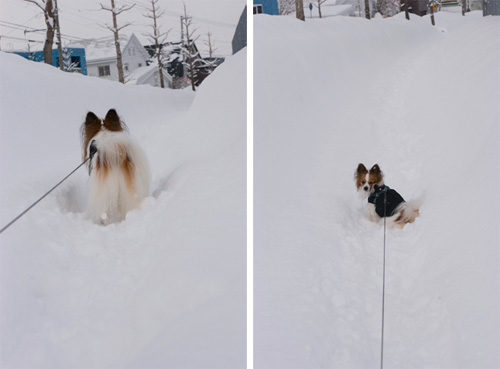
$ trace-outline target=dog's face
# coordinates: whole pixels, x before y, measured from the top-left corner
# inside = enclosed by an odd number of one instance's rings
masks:
[[[377,163],[368,171],[366,167],[360,162],[356,171],[355,176],[355,180],[357,191],[368,194],[374,192],[374,185],[383,185],[383,174]]]

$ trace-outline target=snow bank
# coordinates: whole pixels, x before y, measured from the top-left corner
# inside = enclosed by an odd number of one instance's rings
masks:
[[[332,18],[302,22],[289,18],[255,16],[255,124],[255,210],[255,368],[364,368],[380,366],[383,228],[368,221],[363,203],[355,193],[353,175],[358,163],[379,164],[386,175],[386,183],[409,200],[426,195],[420,216],[414,224],[388,233],[384,368],[499,368],[500,324],[499,234],[500,100],[500,19],[472,13],[465,18],[455,14],[439,13],[433,28],[428,17],[413,17],[408,23],[401,14],[391,19]]]
[[[138,210],[130,212],[124,222],[106,227],[97,226],[85,220],[82,213],[86,202],[87,171],[82,169],[30,212],[1,235],[1,366],[12,368],[171,368],[232,368],[245,366],[246,260],[245,205],[246,53],[231,58],[205,81],[196,95],[188,91],[162,90],[145,86],[126,86],[93,78],[63,73],[51,67],[26,61],[16,56],[0,53],[1,171],[1,225],[5,224],[80,162],[79,128],[88,109],[103,117],[109,108],[116,108],[149,158],[153,175],[152,194]],[[223,102],[230,103],[232,108],[224,110]]]

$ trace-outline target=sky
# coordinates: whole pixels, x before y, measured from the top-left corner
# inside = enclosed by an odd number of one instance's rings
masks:
[[[211,32],[213,41],[216,49],[215,54],[219,56],[228,56],[232,54],[231,41],[240,16],[246,4],[246,0],[184,0],[188,14],[193,17],[193,23],[199,37],[197,45],[203,54],[208,54],[206,45],[207,33]],[[21,0],[0,0],[0,20],[1,50],[6,51],[18,50],[27,51],[29,43],[31,50],[42,49],[45,36],[45,26],[43,14],[37,6]],[[106,6],[110,6],[110,0],[58,0],[60,11],[60,20],[63,45],[77,39],[112,37],[112,32],[105,28],[106,24],[112,25],[111,13],[101,10],[101,3]],[[151,20],[145,17],[151,4],[149,0],[115,0],[116,7],[136,5],[129,11],[123,13],[118,16],[118,25],[133,22],[130,26],[123,29],[122,33],[128,36],[133,33],[140,39],[143,44],[150,44],[145,34],[149,33]],[[159,0],[158,5],[166,14],[159,20],[162,31],[170,30],[168,40],[174,41],[180,39],[180,17],[183,12],[183,0]]]

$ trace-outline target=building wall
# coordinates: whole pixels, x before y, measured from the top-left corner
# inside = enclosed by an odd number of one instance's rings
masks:
[[[278,4],[277,0],[253,0],[253,5],[262,5],[263,11],[263,13],[271,15],[279,15],[279,11]]]
[[[85,48],[67,48],[71,53],[71,57],[78,58],[80,63],[79,69],[83,75],[87,75],[88,73],[86,60],[85,53]],[[12,52],[15,54],[23,57],[29,60],[32,60],[36,62],[43,62],[44,60],[43,51],[39,51],[35,52]],[[59,57],[58,50],[53,48],[52,53],[52,65],[55,67],[60,67],[58,62]]]
[[[232,53],[234,54],[242,49],[247,46],[247,7],[246,5],[241,15],[232,40]]]
[[[127,44],[125,48],[122,52],[122,57],[124,69],[124,73],[131,72],[140,67],[146,66],[146,62],[147,58],[146,53],[143,46],[136,40],[138,39],[133,38],[130,43]]]
[[[500,15],[500,0],[484,0],[483,14],[484,16],[493,15]]]
[[[107,60],[109,61],[93,62],[89,62],[87,66],[87,71],[89,76],[97,77],[110,80],[117,81],[119,80],[118,75],[118,71],[116,61],[115,61]],[[107,64],[110,68],[110,75],[108,76],[99,76],[99,67],[102,66],[106,66]]]
[[[122,58],[123,68],[125,80],[127,80],[127,75],[129,74],[137,68],[146,66],[146,62],[149,56],[135,35],[132,35],[128,42],[126,43],[121,42]],[[114,81],[119,81],[116,55],[113,51],[114,56],[98,59],[91,60],[87,61],[88,75]],[[110,75],[106,76],[99,76],[99,67],[108,65],[110,69]]]

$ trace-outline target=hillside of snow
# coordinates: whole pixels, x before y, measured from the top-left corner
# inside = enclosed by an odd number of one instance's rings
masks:
[[[254,131],[255,225],[254,306],[255,368],[342,368],[380,368],[383,243],[383,226],[368,221],[364,202],[355,191],[353,176],[359,162],[369,167],[377,162],[385,173],[385,183],[408,200],[425,196],[418,219],[403,229],[387,231],[384,368],[450,368],[491,369],[500,367],[500,205],[500,17],[482,17],[480,12],[466,15],[438,13],[433,28],[429,18],[412,16],[408,23],[402,14],[388,20],[339,17],[301,21],[286,17],[254,16]]]
[[[27,61],[17,56],[0,53],[0,221],[2,227],[47,191],[81,162],[79,129],[89,110],[103,118],[109,108],[115,108],[149,158],[153,179],[151,194],[138,209],[128,213],[125,221],[105,227],[92,224],[84,218],[88,173],[83,167],[17,222],[0,235],[0,368],[243,368],[246,361],[246,55],[244,51],[230,58],[207,79],[197,92],[165,90],[144,86],[127,86],[94,78],[64,73],[52,67]]]

